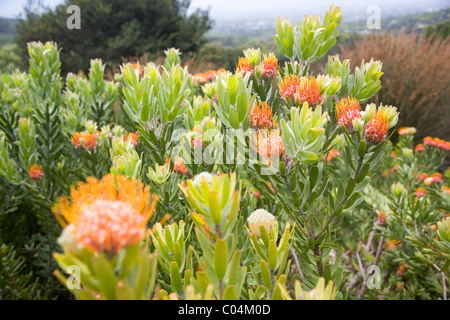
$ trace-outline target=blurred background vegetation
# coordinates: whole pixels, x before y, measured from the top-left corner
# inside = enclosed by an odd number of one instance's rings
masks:
[[[30,0],[23,19],[0,18],[0,72],[6,73],[18,68],[26,71],[28,67],[26,43],[35,40],[45,41],[50,40],[56,41],[61,48],[62,70],[64,74],[68,72],[87,72],[91,58],[101,58],[106,62],[111,75],[118,70],[118,66],[125,61],[138,61],[142,63],[157,60],[169,46],[181,49],[183,62],[194,73],[222,68],[233,70],[244,49],[259,46],[264,53],[274,52],[282,65],[285,59],[278,50],[272,37],[275,32],[275,21],[263,21],[250,17],[246,21],[231,20],[213,21],[207,9],[192,9],[190,0],[84,0],[68,1],[52,9],[43,7],[38,11]],[[382,30],[368,30],[365,19],[343,19],[337,44],[330,53],[340,55],[341,59],[351,59],[352,68],[360,65],[362,59],[368,60],[372,57],[383,61],[382,88],[372,102],[396,105],[400,111],[400,126],[415,126],[418,130],[417,141],[426,136],[436,136],[450,141],[449,113],[450,59],[450,7],[436,11],[387,17],[381,20]],[[89,15],[82,15],[82,30],[69,30],[66,26],[66,7],[71,4],[76,4]],[[313,65],[316,73],[323,72],[326,61],[322,60]]]

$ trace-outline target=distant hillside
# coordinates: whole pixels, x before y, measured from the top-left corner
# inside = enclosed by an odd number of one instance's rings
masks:
[[[213,29],[209,31],[207,35],[210,41],[222,41],[229,45],[232,42],[239,42],[235,39],[244,38],[250,39],[255,38],[270,38],[275,32],[275,19],[244,19],[246,20],[233,19],[224,21],[216,21]],[[450,21],[450,8],[437,11],[420,13],[403,15],[387,18],[381,20],[381,30],[399,30],[404,28],[409,32],[414,29],[420,32],[426,29],[427,26],[433,26],[446,21]],[[347,20],[345,17],[339,28],[342,33],[350,32],[351,33],[369,33],[373,31],[366,28],[366,20],[362,19],[355,21]]]
[[[15,26],[18,21],[17,19],[4,18],[0,18],[0,46],[5,44],[8,43],[13,42],[14,38],[17,34],[16,26]]]
[[[404,28],[407,32],[414,30],[421,31],[425,29],[426,27],[431,26],[450,20],[450,8],[443,10],[398,16],[381,20],[381,26],[382,30],[400,30]],[[366,21],[358,21],[351,23],[345,23],[341,24],[340,29],[344,32],[368,33],[371,31],[366,28]]]

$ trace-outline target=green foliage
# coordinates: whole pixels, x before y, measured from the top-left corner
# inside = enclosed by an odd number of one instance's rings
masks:
[[[21,60],[18,51],[18,47],[16,44],[12,43],[13,44],[5,44],[0,46],[0,72],[3,73],[10,73],[21,65]]]

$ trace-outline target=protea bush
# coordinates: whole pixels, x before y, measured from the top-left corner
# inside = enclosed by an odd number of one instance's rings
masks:
[[[414,128],[399,128],[400,141],[394,146],[389,140],[399,118],[396,106],[365,104],[381,87],[382,61],[369,60],[351,72],[349,60],[340,61],[338,56],[329,57],[324,74],[312,74],[310,66],[325,55],[335,43],[342,16],[340,9],[332,5],[324,17],[310,16],[297,24],[281,18],[276,21],[276,45],[290,61],[280,66],[274,54],[263,55],[258,48],[245,49],[234,70],[220,70],[191,75],[187,67],[181,67],[178,49],[167,49],[165,65],[124,63],[113,81],[104,81],[104,63],[93,59],[88,76],[69,74],[63,80],[60,75],[59,50],[56,43],[29,43],[30,71],[2,75],[0,107],[0,241],[0,270],[1,298],[66,298],[68,289],[77,299],[306,299],[439,299],[446,298],[450,260],[450,204],[449,171],[437,172],[450,147],[450,143],[430,136],[417,146],[413,145]]]

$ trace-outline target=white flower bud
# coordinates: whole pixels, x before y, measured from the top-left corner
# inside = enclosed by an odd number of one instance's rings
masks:
[[[210,186],[212,185],[212,178],[213,178],[212,174],[211,174],[207,172],[203,172],[194,177],[193,184],[196,188],[201,188],[201,183],[203,179],[205,180],[209,187]]]
[[[251,233],[258,237],[260,236],[260,226],[262,226],[266,229],[267,233],[270,233],[271,228],[273,227],[276,221],[276,218],[270,213],[267,210],[263,209],[258,209],[251,213],[251,214],[247,220]]]

